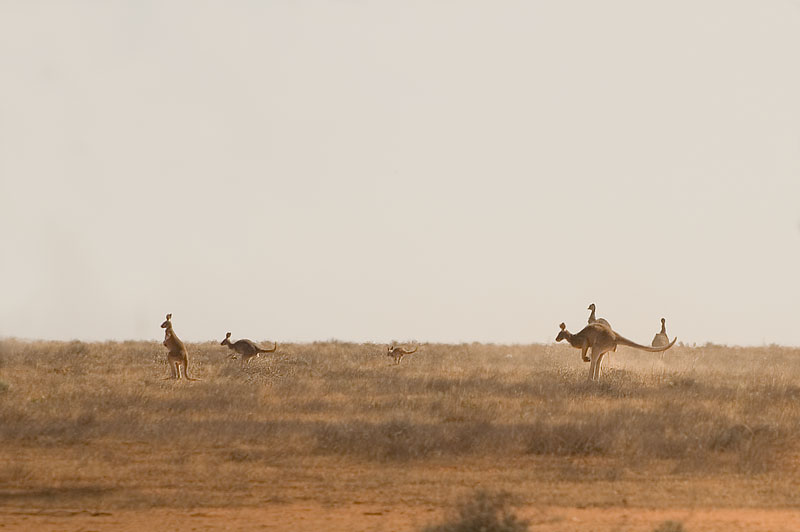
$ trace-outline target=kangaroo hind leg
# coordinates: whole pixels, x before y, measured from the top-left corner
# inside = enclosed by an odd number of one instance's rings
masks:
[[[598,356],[595,371],[596,372],[595,376],[595,380],[599,380],[600,379],[602,363],[607,354],[607,352],[603,352]]]
[[[595,380],[596,370],[598,362],[598,358],[596,352],[594,348],[592,348],[589,358],[591,363],[590,364],[588,379],[589,381]]]

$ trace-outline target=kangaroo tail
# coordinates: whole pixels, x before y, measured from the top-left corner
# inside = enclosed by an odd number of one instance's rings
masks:
[[[184,375],[187,380],[192,381],[199,381],[200,379],[195,378],[191,378],[188,374],[188,356],[185,356],[183,362]],[[180,367],[179,366],[178,371],[180,371]]]
[[[272,353],[276,351],[277,349],[277,342],[274,342],[274,344],[273,348],[269,349],[259,348],[259,353]]]
[[[638,349],[649,352],[661,352],[665,351],[673,346],[677,340],[677,336],[673,341],[667,345],[658,347],[653,347],[641,345],[619,335],[618,334],[616,340],[618,345],[622,345]]]

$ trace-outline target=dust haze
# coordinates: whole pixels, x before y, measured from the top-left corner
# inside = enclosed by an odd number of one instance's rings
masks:
[[[797,229],[800,163],[800,72],[793,66],[800,43],[800,13],[792,3],[699,2],[656,5],[628,2],[508,2],[490,6],[480,2],[378,4],[347,2],[236,4],[175,2],[3,4],[0,8],[0,233],[2,237],[0,337],[90,341],[158,338],[164,313],[171,312],[186,341],[220,340],[224,334],[284,341],[413,339],[438,342],[552,342],[561,321],[576,330],[590,301],[629,338],[648,342],[665,316],[673,333],[688,344],[799,345],[796,312],[800,250]]]

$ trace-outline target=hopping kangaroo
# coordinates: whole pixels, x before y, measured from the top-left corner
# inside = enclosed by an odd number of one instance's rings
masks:
[[[248,339],[241,339],[232,343],[230,340],[231,332],[227,332],[225,338],[220,345],[227,345],[232,350],[240,355],[242,364],[247,363],[253,358],[257,357],[261,353],[272,353],[276,351],[277,347],[277,342],[274,343],[274,347],[270,349],[265,349]],[[236,355],[231,353],[230,358],[236,359]]]
[[[626,346],[650,352],[662,352],[672,347],[677,338],[667,345],[659,347],[649,347],[638,344],[621,336],[610,328],[599,323],[589,324],[576,334],[570,333],[566,328],[565,323],[560,323],[561,330],[556,338],[557,342],[566,339],[570,345],[581,350],[582,359],[586,362],[591,361],[589,373],[589,380],[599,380],[601,364],[604,356],[610,351],[614,351],[618,345]],[[587,351],[591,348],[590,357],[587,357]]]
[[[408,350],[401,347],[397,347],[391,343],[387,350],[387,356],[394,357],[395,365],[399,365],[403,357],[408,354],[411,354],[417,351],[419,346],[415,346],[412,350]]]
[[[610,323],[606,319],[602,318],[596,318],[595,314],[596,310],[596,307],[594,303],[592,303],[586,308],[591,311],[589,317],[587,321],[589,325],[590,324],[596,323],[607,326],[607,327],[611,328]],[[608,356],[610,360],[610,353]],[[614,352],[617,349],[613,349]]]
[[[162,344],[168,348],[167,360],[171,370],[171,379],[181,379],[181,366],[183,369],[183,374],[186,379],[192,381],[200,380],[188,377],[188,353],[184,344],[177,336],[174,332],[171,320],[172,314],[167,314],[166,319],[160,326],[165,329],[165,338]]]

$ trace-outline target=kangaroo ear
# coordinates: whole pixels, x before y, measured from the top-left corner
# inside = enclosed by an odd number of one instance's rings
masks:
[[[560,325],[560,329],[563,330],[565,330],[566,326],[565,327],[565,323],[562,322]]]

